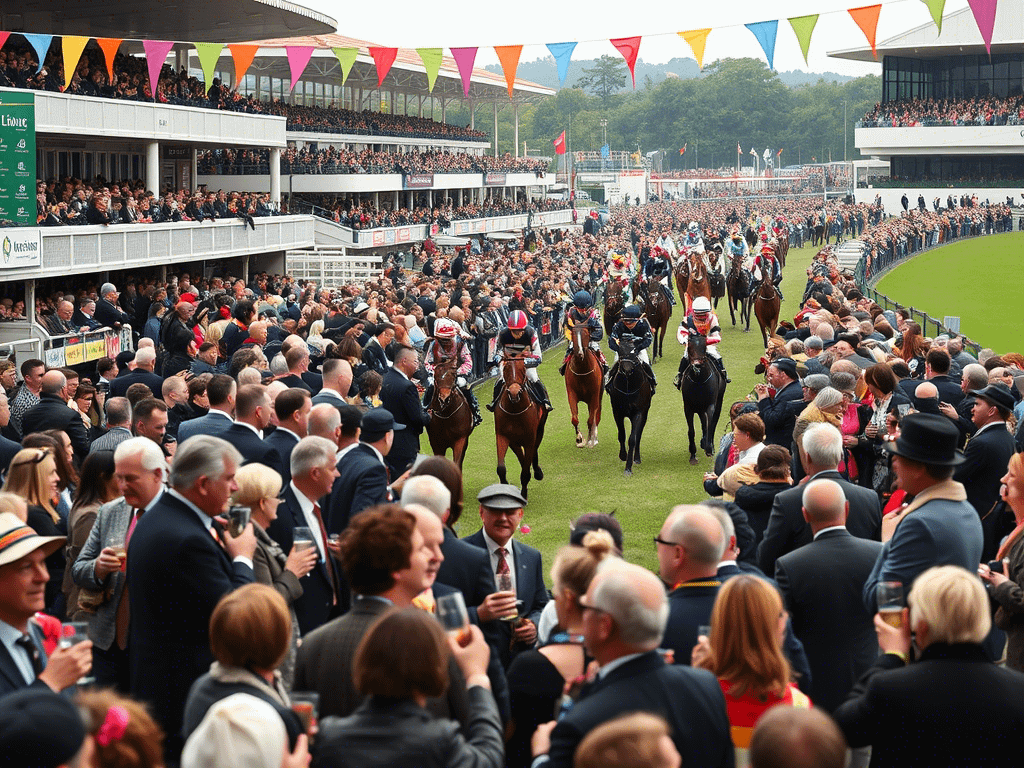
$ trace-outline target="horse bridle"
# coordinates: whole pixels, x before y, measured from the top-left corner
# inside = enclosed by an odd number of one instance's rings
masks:
[[[532,401],[527,393],[526,401],[526,405],[521,411],[515,412],[510,411],[502,405],[499,397],[498,408],[508,415],[515,416],[523,414],[533,406]],[[517,358],[505,358],[502,364],[502,382],[504,385],[503,395],[508,391],[509,383],[505,381],[505,372],[506,366],[513,365]],[[521,385],[521,391],[519,395],[514,395],[508,393],[512,402],[518,402],[526,387],[526,383],[525,366],[524,368],[524,379]],[[513,380],[512,384],[519,383]]]
[[[570,357],[570,361],[567,367],[570,372],[577,376],[587,376],[592,374],[595,370],[593,362],[590,368],[584,372],[578,372],[573,368],[572,363],[575,359],[575,353]],[[583,351],[584,356],[586,356],[587,349],[582,345],[582,336],[580,339],[580,347]],[[575,332],[573,335],[573,340],[575,345]]]

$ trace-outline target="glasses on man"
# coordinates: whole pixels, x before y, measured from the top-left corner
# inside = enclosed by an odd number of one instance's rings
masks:
[[[675,542],[668,541],[660,538],[659,536],[654,536],[653,541],[656,547],[659,543],[666,546],[679,546],[679,543]]]

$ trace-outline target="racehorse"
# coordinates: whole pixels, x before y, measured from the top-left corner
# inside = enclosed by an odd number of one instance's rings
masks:
[[[684,251],[677,259],[673,269],[673,273],[677,289],[677,293],[686,308],[686,294],[689,278],[689,272],[688,253]]]
[[[426,428],[432,451],[435,455],[444,456],[449,447],[452,451],[453,460],[461,469],[468,446],[469,437],[474,428],[472,411],[465,395],[456,384],[457,379],[456,360],[442,362],[434,370],[434,391],[428,407],[431,417]]]
[[[619,320],[624,305],[623,286],[617,281],[613,280],[608,283],[605,293],[604,306],[604,323],[606,336],[610,336],[615,325]]]
[[[709,285],[714,309],[717,310],[719,300],[725,296],[726,292],[725,280],[718,267],[719,260],[723,258],[723,250],[720,243],[715,243],[709,251],[709,259],[712,269],[709,274]]]
[[[753,312],[759,324],[763,339],[763,344],[767,346],[768,337],[774,335],[779,322],[781,300],[774,284],[769,275],[764,275],[753,299]]]
[[[603,397],[603,375],[600,363],[595,353],[590,347],[590,330],[585,323],[577,323],[571,326],[573,353],[567,362],[565,370],[565,383],[572,423],[575,433],[577,447],[595,447],[598,443],[598,426],[600,422]],[[580,401],[588,406],[588,434],[585,440],[580,431],[578,410]]]
[[[700,254],[691,253],[688,258],[689,262],[688,279],[685,294],[684,310],[688,314],[693,302],[697,297],[702,296],[711,299],[711,290],[704,260]]]
[[[663,357],[663,345],[671,315],[671,308],[666,291],[656,279],[650,279],[639,284],[636,291],[637,299],[643,301],[644,309],[653,332],[653,339],[651,356],[652,364],[659,357]]]
[[[747,227],[744,233],[744,238],[748,245],[749,249],[753,252],[758,244],[759,236],[757,230],[753,227]]]
[[[786,264],[786,258],[789,248],[789,231],[787,227],[774,238],[775,242],[775,250],[780,263],[780,267],[784,268]]]
[[[624,476],[631,476],[633,465],[641,463],[640,446],[642,435],[647,420],[652,398],[650,382],[639,359],[631,338],[623,337],[619,342],[619,359],[616,372],[611,381],[609,393],[614,418],[616,422],[618,441],[620,446],[619,459],[626,462]],[[627,443],[625,431],[625,421],[628,417],[631,427]]]
[[[735,311],[739,309],[741,326],[746,320],[746,330],[749,330],[750,314],[750,304],[749,300],[751,276],[749,271],[743,268],[743,256],[733,256],[730,271],[726,278],[726,285],[728,292],[728,305],[733,326],[736,325]]]
[[[696,456],[694,415],[699,416],[702,433],[700,446],[708,457],[714,456],[714,435],[721,412],[726,383],[717,366],[708,359],[706,337],[696,334],[690,334],[687,345],[687,356],[689,364],[682,377],[681,388],[684,411],[688,429],[690,464],[695,466],[698,462]]]
[[[526,363],[522,355],[502,357],[501,370],[503,388],[494,412],[497,455],[497,474],[501,483],[507,483],[505,460],[506,451],[511,448],[521,464],[521,492],[526,499],[532,466],[533,476],[538,481],[543,479],[543,472],[539,464],[538,450],[543,438],[547,414],[541,405],[533,401],[526,389]]]

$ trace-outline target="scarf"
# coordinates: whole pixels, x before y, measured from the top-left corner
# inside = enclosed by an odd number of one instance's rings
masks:
[[[225,684],[241,684],[250,686],[259,690],[269,696],[284,708],[290,707],[290,701],[281,674],[277,669],[273,671],[273,683],[268,683],[264,678],[244,668],[225,666],[214,660],[210,668],[210,675],[212,679]]]
[[[1020,538],[1024,528],[1024,519],[1016,525],[1016,526],[1010,534],[1006,538],[1001,546],[1000,546],[995,559],[1000,561],[1007,557],[1010,551]],[[1008,576],[1010,574],[1004,574]]]
[[[950,479],[935,484],[927,488],[916,496],[912,502],[899,511],[883,516],[881,542],[886,542],[892,537],[897,527],[904,517],[922,506],[926,503],[933,500],[965,501],[967,497],[964,486],[960,483]]]

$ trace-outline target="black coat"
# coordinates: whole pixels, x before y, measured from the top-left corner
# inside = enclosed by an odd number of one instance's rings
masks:
[[[214,679],[209,673],[197,679],[189,692],[183,719],[183,738],[187,739],[200,724],[208,711],[215,703],[237,693],[243,693],[257,698],[271,705],[281,718],[288,734],[289,748],[293,750],[298,736],[305,732],[302,722],[294,711],[281,705],[271,694],[259,687],[241,682],[229,683]]]
[[[796,416],[788,403],[803,400],[802,388],[799,381],[792,381],[781,390],[772,398],[766,398],[758,401],[758,411],[765,425],[766,433],[764,443],[778,445],[789,449],[792,442]]]
[[[735,495],[735,502],[747,515],[748,521],[756,536],[755,547],[760,543],[766,530],[775,498],[778,494],[791,488],[790,484],[783,482],[768,482],[760,481],[752,485],[739,486]]]
[[[825,531],[812,542],[776,560],[775,579],[785,600],[795,634],[803,643],[812,671],[811,697],[815,704],[830,712],[845,700],[851,688],[877,657],[878,647],[872,614],[865,609],[861,594],[881,547],[880,543],[854,537],[844,530]]]
[[[282,477],[282,488],[287,487],[291,479],[290,464],[291,452],[298,443],[298,438],[293,433],[280,429],[276,429],[264,438],[264,443],[277,451],[281,461],[281,467],[279,471]]]
[[[326,506],[327,516],[325,523],[329,533],[341,533],[347,526],[352,516],[374,505],[388,501],[391,497],[386,467],[380,460],[372,447],[361,442],[351,449],[342,457],[337,466],[339,477],[335,480]]]
[[[280,475],[283,469],[282,461],[276,450],[262,439],[248,426],[236,422],[219,436],[233,445],[243,456],[243,465],[255,463],[262,464],[274,470]]]
[[[108,301],[104,298],[100,298],[96,303],[95,319],[100,325],[118,329],[123,325],[127,324],[131,324],[132,318],[118,307]]]
[[[22,434],[27,436],[32,433],[55,429],[66,433],[70,438],[76,460],[79,465],[87,457],[91,443],[80,414],[70,408],[59,395],[41,394],[39,402],[25,413],[22,420]]]
[[[125,397],[128,389],[132,384],[142,383],[148,386],[154,398],[162,400],[162,388],[163,378],[157,374],[139,369],[136,369],[126,374],[117,376],[111,383],[109,397]]]
[[[392,368],[384,376],[380,397],[382,406],[391,412],[396,422],[405,425],[404,429],[395,431],[393,444],[386,458],[393,477],[397,477],[408,468],[419,451],[420,436],[431,417],[423,407],[415,384],[400,373]]]
[[[493,590],[494,580],[490,572],[490,559],[486,551],[460,539],[445,525],[444,538],[441,548],[444,559],[439,568],[436,579],[440,583],[456,589],[463,594],[471,619],[475,618],[476,609]]]
[[[963,484],[967,493],[967,500],[975,509],[981,518],[984,535],[983,560],[990,560],[995,556],[1000,540],[1013,529],[1014,522],[1011,516],[1008,521],[1005,515],[989,514],[1000,497],[1001,478],[1006,474],[1008,463],[1015,451],[1014,438],[1001,422],[976,433],[968,442],[964,451],[965,461],[955,469],[953,479]]]

